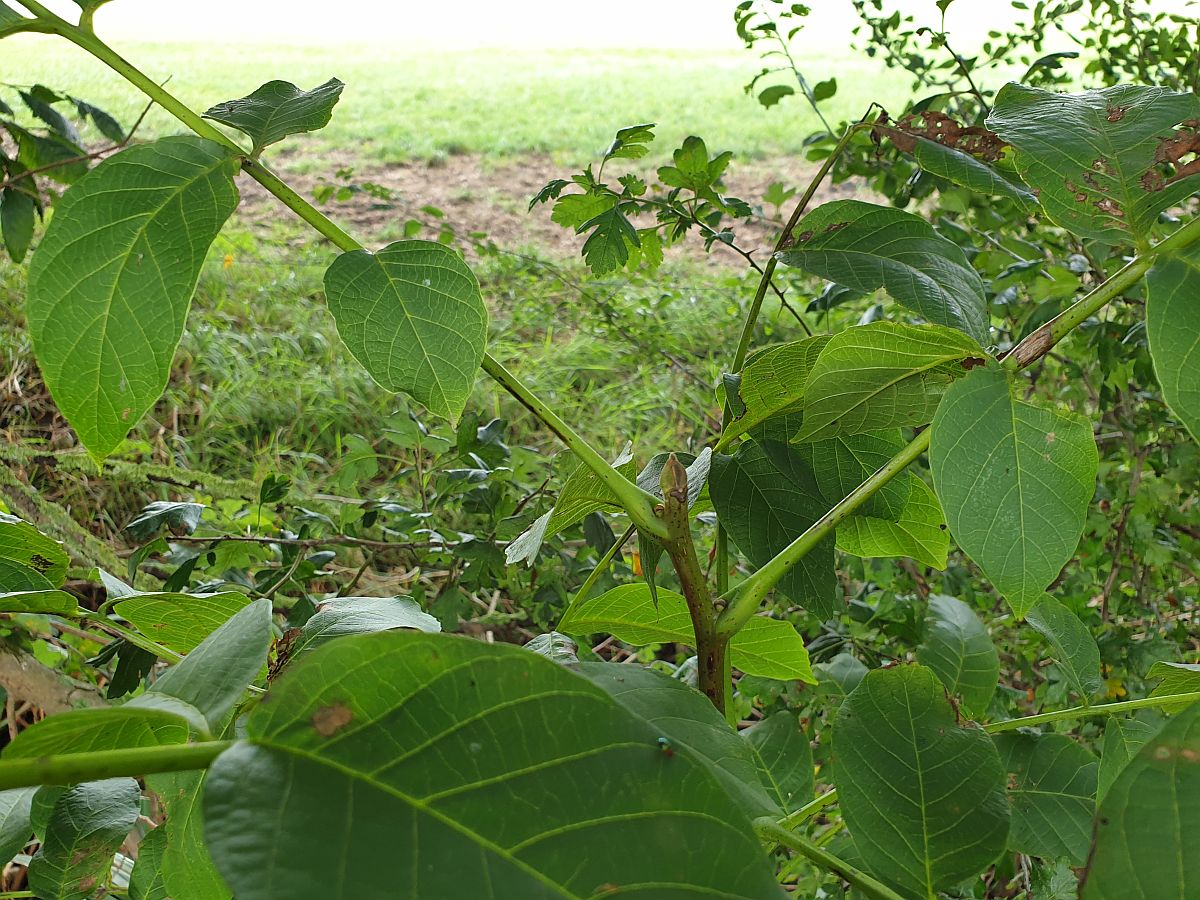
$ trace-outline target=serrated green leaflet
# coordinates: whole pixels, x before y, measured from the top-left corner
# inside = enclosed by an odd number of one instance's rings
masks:
[[[1023,179],[1038,192],[1039,201],[1051,219],[1077,236],[1119,243],[1133,239],[1144,244],[1160,212],[1182,201],[1200,187],[1200,176],[1175,177],[1160,171],[1160,153],[1182,121],[1200,118],[1200,99],[1192,94],[1177,94],[1158,87],[1125,85],[1077,94],[1062,94],[1012,83],[1000,90],[986,124],[1016,148],[1015,164]]]
[[[836,545],[838,550],[862,558],[874,558],[904,556],[937,569],[946,569],[949,544],[949,536],[941,507],[932,489],[921,478],[911,477],[898,479],[909,481],[911,486],[908,499],[897,521],[856,514],[849,516],[836,527]]]
[[[28,875],[30,887],[41,900],[83,900],[94,895],[99,887],[106,883],[113,856],[138,819],[140,794],[138,783],[130,778],[116,778],[77,785],[62,793],[56,801],[46,829],[46,839],[29,864]]]
[[[983,352],[976,341],[956,330],[939,326],[915,326],[891,322],[880,322],[848,329],[835,335],[821,352],[811,370],[804,391],[804,422],[794,441],[822,440],[841,434],[856,434],[922,425],[930,421],[943,394],[955,378],[965,372],[963,360],[983,358]]]
[[[246,97],[217,104],[203,113],[206,117],[239,130],[250,136],[253,142],[253,155],[258,155],[266,147],[291,135],[319,130],[328,124],[344,87],[343,83],[335,77],[325,83],[308,91],[302,91],[290,82],[275,80],[267,82]]]
[[[647,584],[628,584],[619,586],[571,610],[558,625],[558,630],[567,634],[584,635],[605,632],[634,645],[675,642],[694,645],[694,633],[685,598],[678,593],[662,589],[657,590],[657,603]],[[784,680],[797,679],[816,684],[801,636],[792,625],[783,621],[755,616],[730,641],[730,653],[733,666],[748,674]]]
[[[1195,837],[1200,831],[1200,703],[1193,704],[1166,722],[1157,735],[1141,748],[1109,788],[1097,811],[1094,847],[1081,897],[1085,900],[1117,900],[1133,896],[1166,900],[1190,900],[1200,894],[1200,854],[1196,853]]]
[[[190,735],[186,719],[164,711],[125,706],[121,707],[74,710],[49,717],[21,732],[4,751],[3,759],[26,758],[66,753],[77,753],[124,748],[158,746],[185,743]]]
[[[760,776],[769,793],[786,812],[792,812],[812,800],[814,791],[814,772],[811,746],[794,715],[788,711],[780,711],[739,732],[740,737],[754,747],[761,761]]]
[[[800,455],[785,444],[778,444],[770,457],[760,442],[747,442],[732,456],[714,454],[710,474],[710,496],[721,523],[739,549],[757,566],[764,565],[828,510],[811,472]],[[783,576],[776,587],[792,601],[823,619],[833,614],[835,602],[834,540],[831,534]]]
[[[820,441],[807,442],[793,447],[794,451],[807,460],[816,477],[821,496],[830,507],[839,502],[894,456],[906,443],[898,429],[885,432],[841,435]],[[897,522],[902,516],[911,493],[912,485],[910,478],[896,478],[887,483],[857,509],[858,514]]]
[[[6,559],[33,570],[50,582],[50,587],[58,587],[64,583],[70,559],[59,543],[44,535],[33,525],[9,514],[0,513],[0,558]]]
[[[1159,257],[1146,276],[1146,329],[1156,375],[1166,403],[1195,439],[1200,441],[1200,304],[1195,301],[1200,292],[1200,248],[1194,247],[1184,253]]]
[[[225,148],[200,138],[180,136],[126,149],[104,161],[82,178],[63,196],[30,265],[27,314],[37,360],[54,400],[93,458],[108,456],[164,391],[205,255],[239,198],[233,179],[238,165]]]
[[[462,413],[484,354],[487,336],[487,313],[475,276],[456,251],[432,241],[410,240],[394,243],[375,254],[362,250],[341,254],[324,274],[327,302],[343,342],[374,379],[387,390],[407,393],[438,415],[454,420]]]
[[[250,602],[245,595],[235,592],[209,594],[163,593],[137,594],[115,603],[114,611],[132,624],[144,635],[178,653],[189,653],[232,616]]]
[[[928,321],[965,332],[981,344],[988,344],[989,321],[982,281],[959,246],[937,234],[927,221],[908,212],[854,200],[828,202],[802,218],[796,227],[794,247],[779,254],[779,260],[852,289],[869,292],[883,287],[898,303],[914,311]]]
[[[986,627],[973,610],[959,599],[943,595],[932,595],[929,599],[924,626],[925,630],[923,641],[917,649],[917,659],[935,673],[949,692],[961,696],[964,709],[972,716],[980,716],[985,712],[998,684],[1000,672],[999,656]]]
[[[353,898],[387,895],[589,898],[602,896],[615,883],[631,896],[777,898],[781,894],[746,818],[707,769],[686,753],[664,754],[657,731],[626,712],[613,697],[578,674],[524,649],[414,632],[388,632],[333,641],[290,667],[246,720],[246,740],[217,758],[205,790],[206,835],[217,864],[239,900],[311,896],[316,883],[324,898]],[[245,829],[246,813],[280,824],[279,828]],[[396,834],[405,834],[406,852],[397,852]]]
[[[922,137],[916,137],[911,152],[921,169],[968,189],[986,195],[1004,197],[1017,203],[1025,213],[1034,213],[1039,209],[1038,198],[1025,187],[1006,178],[999,172],[968,154],[944,144]]]
[[[1053,657],[1066,678],[1085,701],[1095,695],[1101,687],[1100,656],[1098,645],[1088,629],[1074,613],[1053,597],[1045,595],[1034,604],[1027,614],[1027,623],[1045,637],[1051,646]]]
[[[578,523],[591,513],[620,506],[613,493],[592,469],[580,462],[571,472],[559,493],[553,508],[535,521],[506,547],[506,561],[510,564],[522,562],[532,565],[543,542],[562,530]],[[634,481],[636,470],[631,444],[627,443],[611,464],[614,469],[629,480]]]
[[[976,369],[949,389],[932,423],[930,459],[934,485],[954,539],[1022,618],[1075,553],[1095,487],[1098,459],[1091,423],[1083,417],[1033,405],[1015,397],[1007,373],[995,365]]]
[[[1012,805],[1012,822],[1008,845],[1013,851],[1047,859],[1067,858],[1078,867],[1086,861],[1091,838],[1099,761],[1094,755],[1067,736],[1058,734],[1033,734],[1013,732],[995,735],[994,739],[1006,772],[1010,775],[1009,794]]]
[[[805,385],[810,371],[821,351],[831,338],[827,335],[817,335],[810,338],[770,347],[752,356],[740,374],[738,385],[738,396],[744,409],[730,424],[721,438],[723,445],[736,436],[746,433],[770,418],[798,407],[803,399]]]
[[[572,668],[610,694],[626,710],[666,738],[662,752],[673,752],[678,748],[685,748],[707,767],[741,808],[751,815],[779,815],[782,809],[776,794],[765,789],[758,777],[763,763],[752,746],[740,738],[706,697],[677,679],[660,672],[638,666],[607,663],[583,663]]]
[[[1004,788],[1004,772],[994,744],[981,729],[961,727],[940,683],[931,670],[913,664],[871,671],[843,703],[836,716],[833,742],[834,780],[843,814],[865,864],[875,875],[909,895],[929,898],[986,868],[1003,851],[1009,827],[1009,810]]]

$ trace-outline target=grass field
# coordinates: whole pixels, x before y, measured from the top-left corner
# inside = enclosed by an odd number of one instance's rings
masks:
[[[388,162],[461,153],[513,156],[532,152],[586,158],[604,147],[618,127],[639,122],[659,123],[659,154],[691,132],[745,157],[798,154],[804,137],[819,125],[813,113],[794,99],[767,110],[745,94],[742,87],[759,68],[753,53],[674,50],[518,50],[507,49],[397,50],[376,45],[294,46],[128,44],[118,47],[124,55],[196,108],[246,94],[270,78],[286,79],[307,89],[335,75],[348,84],[331,125],[315,140],[318,148],[352,148],[362,158]],[[79,95],[129,122],[144,106],[139,94],[83,52],[60,41],[27,36],[5,41],[0,81],[50,84]],[[834,119],[860,116],[870,101],[897,102],[906,95],[908,83],[869,60],[850,59],[844,51],[827,49],[806,56],[804,64],[817,79],[837,76],[840,89],[828,113]],[[148,133],[172,132],[178,128],[162,111],[153,111],[146,122]]]

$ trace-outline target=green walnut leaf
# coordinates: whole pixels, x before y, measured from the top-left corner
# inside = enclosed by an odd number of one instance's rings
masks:
[[[78,604],[74,596],[62,590],[33,590],[0,593],[0,613],[26,613],[56,615],[71,615],[77,610]]]
[[[293,649],[293,653],[311,649],[326,641],[342,636],[401,628],[413,628],[428,632],[441,631],[440,621],[423,611],[416,601],[407,597],[337,597],[321,601],[316,612],[304,625],[301,636]]]
[[[201,138],[179,136],[133,147],[106,159],[71,187],[60,202],[30,265],[27,314],[37,362],[56,403],[94,459],[108,457],[164,390],[201,268],[210,245],[240,200],[233,180],[238,164],[226,148]]]
[[[26,566],[0,556],[0,592],[10,593],[40,591],[53,591],[54,587],[51,582],[38,572]]]
[[[1075,553],[1094,491],[1098,457],[1090,422],[1084,417],[1034,405],[1015,396],[1007,374],[997,366],[976,369],[949,388],[932,423],[930,462],[935,488],[954,539],[1022,618],[1033,606]]]
[[[1008,845],[1013,851],[1047,859],[1068,858],[1075,866],[1082,866],[1086,861],[1091,840],[1093,814],[1095,806],[1099,760],[1089,751],[1065,735],[1012,732],[996,735],[994,739],[1006,771],[1009,775],[1009,795],[1012,805],[1012,822]]]
[[[838,550],[861,558],[906,557],[940,570],[946,568],[949,545],[949,536],[942,509],[932,489],[920,478],[912,476],[904,480],[910,481],[909,497],[896,521],[858,514],[851,515],[837,526],[836,545]]]
[[[1024,213],[1030,214],[1039,210],[1038,197],[1024,186],[1009,180],[997,171],[969,154],[936,141],[917,136],[913,138],[912,149],[901,147],[911,154],[923,170],[980,194],[1003,197],[1015,201]]]
[[[558,631],[573,635],[585,635],[603,632],[634,645],[675,642],[695,646],[694,633],[685,597],[669,590],[656,590],[657,602],[648,585],[638,583],[621,585],[568,611],[558,626]],[[747,674],[782,680],[796,679],[815,684],[807,652],[800,635],[789,622],[762,617],[754,617],[730,640],[730,656],[732,665]]]
[[[820,353],[831,338],[827,335],[817,335],[812,337],[767,348],[751,356],[740,374],[737,384],[737,394],[740,404],[737,415],[722,436],[722,445],[755,428],[772,417],[798,409],[802,404],[807,378]]]
[[[57,587],[63,584],[70,561],[68,556],[60,544],[43,534],[33,525],[7,513],[0,512],[0,558],[32,570],[49,582],[51,587]]]
[[[1153,680],[1161,679],[1151,692],[1151,697],[1159,697],[1200,692],[1200,664],[1178,663],[1160,660],[1153,664],[1147,674],[1147,678]],[[1178,704],[1164,705],[1162,709],[1173,710],[1196,700],[1185,700]]]
[[[875,433],[843,434],[824,440],[799,444],[793,449],[807,460],[815,476],[823,499],[830,508],[857,488],[897,453],[906,444],[899,429]],[[911,495],[912,483],[909,478],[894,478],[856,509],[862,515],[895,522],[901,518]]]
[[[989,319],[982,281],[958,245],[940,236],[924,218],[896,209],[854,200],[828,202],[802,218],[795,228],[793,247],[778,254],[780,261],[858,291],[872,291],[882,288],[900,304],[916,312],[927,321],[963,331],[984,346],[989,342]]]
[[[1156,375],[1166,403],[1195,439],[1200,441],[1200,305],[1196,301],[1200,288],[1200,248],[1194,247],[1179,254],[1167,254],[1158,258],[1146,277],[1146,330]]]
[[[140,812],[140,790],[137,782],[130,778],[115,778],[76,785],[58,796],[49,819],[44,842],[30,862],[28,871],[29,887],[41,900],[83,900],[94,895],[106,883],[114,855],[136,822]]]
[[[721,523],[739,548],[755,566],[764,565],[821,517],[828,510],[813,475],[800,455],[786,444],[776,443],[769,454],[765,445],[756,441],[744,443],[732,457],[714,453],[710,474],[710,496]],[[778,582],[778,590],[794,602],[823,619],[834,613],[837,588],[834,567],[834,535],[823,540]]]
[[[1133,896],[1166,900],[1189,900],[1200,894],[1200,855],[1195,852],[1195,835],[1200,832],[1200,703],[1194,703],[1166,722],[1154,738],[1142,746],[1108,790],[1097,811],[1094,846],[1081,895],[1084,900],[1106,900]]]
[[[781,893],[747,819],[706,766],[688,752],[664,753],[660,732],[629,712],[606,691],[563,666],[517,647],[409,631],[391,631],[336,640],[307,655],[287,670],[245,721],[245,739],[220,756],[210,770],[204,802],[208,843],[218,867],[239,900],[308,896],[319,883],[324,897],[340,898],[394,895],[599,898],[617,884],[629,895],[687,897],[778,898]],[[246,828],[247,814],[255,821],[283,822],[282,828]],[[396,852],[399,833],[410,852]]]
[[[761,764],[759,773],[765,787],[784,812],[794,812],[814,798],[814,775],[812,749],[795,716],[791,712],[783,711],[773,714],[738,733],[757,751]]]
[[[32,241],[37,210],[37,204],[34,198],[26,191],[11,187],[0,192],[0,232],[3,236],[5,247],[14,263],[22,262]]]
[[[1102,803],[1109,789],[1140,748],[1156,734],[1157,728],[1149,722],[1138,719],[1124,719],[1114,716],[1106,720],[1101,759],[1098,776],[1097,804]]]
[[[408,240],[394,243],[375,254],[362,250],[346,253],[337,258],[324,275],[327,301],[343,343],[384,389],[409,394],[436,414],[455,421],[463,411],[485,351],[487,335],[487,311],[474,275],[458,253],[435,241]]]
[[[964,709],[972,716],[980,716],[985,712],[997,687],[1000,671],[999,657],[986,627],[973,610],[959,599],[943,595],[931,595],[926,613],[924,638],[917,650],[917,659],[936,674],[948,691],[961,696]]]
[[[684,747],[706,765],[740,807],[751,815],[781,815],[781,807],[775,795],[764,787],[759,778],[762,762],[752,746],[740,738],[706,697],[677,679],[645,667],[607,663],[582,663],[572,669],[609,693],[621,706],[665,737],[664,752]]]
[[[173,535],[190,534],[194,532],[200,521],[205,505],[193,502],[155,501],[146,506],[125,526],[125,530],[137,541],[147,541],[158,535],[161,529],[165,526]]]
[[[798,442],[822,440],[841,434],[858,434],[929,423],[942,397],[954,379],[967,371],[968,360],[980,360],[984,354],[976,341],[956,330],[939,326],[915,326],[891,322],[878,322],[841,331],[825,345],[810,371],[804,392],[804,418],[801,430],[793,439]]]
[[[167,896],[174,898],[186,897],[190,900],[230,900],[232,893],[214,864],[205,839],[204,793],[208,775],[204,770],[172,773],[160,773],[146,777],[147,785],[157,796],[165,814],[165,821],[156,829],[163,844],[160,872],[160,879]]]
[[[340,80],[333,78],[325,83],[308,91],[302,91],[291,83],[279,80],[269,81],[245,97],[217,104],[206,111],[204,116],[239,130],[251,137],[253,144],[252,155],[258,156],[264,148],[291,135],[315,131],[327,126],[344,87]]]
[[[1166,160],[1175,129],[1182,121],[1200,119],[1200,98],[1155,87],[1126,84],[1077,94],[1062,94],[1010,82],[1000,90],[986,124],[1015,148],[1015,165],[1023,180],[1038,192],[1039,200],[1049,218],[1075,235],[1115,243],[1133,240],[1144,244],[1160,212],[1178,204],[1200,188],[1200,176],[1164,172],[1161,163]]]
[[[0,791],[0,864],[6,865],[18,853],[22,850],[29,841],[33,831],[31,816],[33,798],[39,788],[28,787]]]
[[[835,720],[833,745],[834,779],[842,812],[863,862],[878,877],[910,896],[930,897],[985,869],[1004,849],[1009,827],[1004,771],[994,744],[981,729],[961,726],[940,682],[931,670],[914,664],[870,671],[840,707]]]
[[[170,900],[162,874],[162,860],[167,844],[167,835],[165,826],[161,825],[148,832],[138,846],[138,853],[133,872],[130,877],[129,888],[129,897],[133,900]]]
[[[81,753],[126,748],[159,746],[184,743],[188,740],[189,730],[187,719],[162,710],[123,706],[68,711],[46,718],[20,733],[4,750],[3,759],[28,758],[67,753]]]
[[[1055,661],[1072,686],[1086,701],[1096,694],[1102,685],[1099,647],[1086,625],[1069,609],[1053,597],[1045,595],[1028,610],[1026,617],[1028,623],[1050,643]]]
[[[135,594],[116,603],[113,608],[116,613],[130,622],[139,632],[160,644],[179,653],[189,653],[217,629],[251,601],[244,595],[236,592],[225,592],[209,594],[160,593]]]

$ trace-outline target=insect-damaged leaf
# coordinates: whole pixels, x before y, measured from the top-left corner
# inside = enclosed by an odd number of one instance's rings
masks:
[[[623,708],[609,693],[563,666],[515,646],[488,645],[461,637],[392,631],[332,641],[289,667],[246,721],[246,739],[216,759],[205,790],[206,835],[218,867],[239,900],[309,896],[317,883],[327,897],[413,896],[593,897],[601,886],[619,884],[650,896],[726,896],[732,898],[778,898],[781,893],[745,815],[706,767],[688,752],[664,753],[658,731]],[[247,818],[284,823],[280,828],[246,828]],[[406,852],[397,852],[396,835],[404,833]]]
[[[855,290],[868,291],[884,288],[898,303],[918,313],[929,322],[961,330],[985,346],[988,342],[989,321],[983,283],[958,245],[940,236],[927,221],[913,214],[856,200],[843,200],[827,203],[802,218],[796,227],[794,247],[778,254],[780,260]]]
[[[1180,202],[1200,188],[1200,175],[1178,160],[1200,146],[1195,124],[1177,129],[1183,122],[1200,119],[1200,97],[1148,86],[1123,85],[1077,94],[1060,94],[1011,82],[1000,90],[986,124],[1016,149],[1015,164],[1023,179],[1038,192],[1039,201],[1051,219],[1077,236],[1113,242],[1145,242],[1160,212]]]

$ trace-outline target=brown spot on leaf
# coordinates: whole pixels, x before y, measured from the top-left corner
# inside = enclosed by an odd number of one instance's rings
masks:
[[[813,230],[806,230],[798,235],[796,239],[797,243],[804,243],[810,240],[813,236]]]
[[[323,737],[329,737],[349,724],[354,718],[352,711],[343,703],[338,702],[332,705],[319,708],[312,716],[312,725],[319,735]]]
[[[962,368],[967,371],[986,364],[986,360],[982,358],[972,357],[968,357],[961,361]]]
[[[843,229],[848,226],[849,223],[845,222],[837,222],[835,223],[830,223],[824,230],[825,233],[834,233]]]
[[[1140,179],[1140,183],[1147,192],[1154,192],[1162,190],[1165,180],[1161,172],[1156,169],[1153,169],[1146,172]]]
[[[1051,444],[1056,441],[1056,432],[1050,432],[1046,434],[1045,439],[1046,443]]]
[[[872,133],[878,136],[887,136],[897,148],[909,154],[915,150],[918,138],[926,139],[987,161],[998,160],[1008,145],[997,134],[981,126],[965,126],[944,113],[933,109],[905,115],[892,126],[884,123],[888,120],[881,119]]]
[[[1075,194],[1075,198],[1076,202],[1085,202],[1087,199],[1087,193],[1082,191]]]
[[[29,560],[29,566],[44,575],[53,565],[52,561],[37,553],[33,553]]]
[[[1128,107],[1116,106],[1110,106],[1107,110],[1107,120],[1111,123],[1120,122],[1125,116]]]
[[[1103,198],[1095,202],[1095,205],[1100,211],[1117,218],[1124,218],[1124,210],[1117,202],[1110,198]]]

